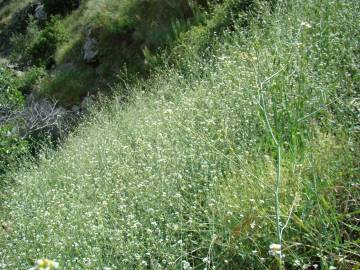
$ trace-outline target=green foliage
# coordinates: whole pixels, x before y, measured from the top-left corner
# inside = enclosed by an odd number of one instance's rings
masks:
[[[21,84],[19,80],[10,69],[2,67],[0,67],[0,106],[1,110],[6,111],[8,111],[16,109],[22,106],[24,101],[24,97],[18,89]]]
[[[128,34],[130,39],[140,44],[144,44],[150,47],[156,48],[171,40],[173,33],[173,23],[177,21],[183,23],[185,27],[194,16],[200,5],[195,2],[191,6],[187,0],[177,0],[163,1],[157,0],[153,1],[127,0],[123,1],[107,0],[90,0],[87,4],[87,15],[89,23],[95,28],[105,29],[108,33],[123,34]]]
[[[67,37],[66,36],[66,32],[62,24],[57,18],[53,17],[43,30],[42,30],[34,41],[29,49],[29,53],[32,59],[34,64],[39,66],[43,65],[49,68],[54,64],[55,64],[54,55],[56,51],[58,45],[65,41]]]
[[[55,15],[58,14],[64,15],[77,8],[80,4],[80,0],[42,0],[43,3],[46,11],[49,14]]]
[[[21,119],[15,118],[7,118],[23,107],[24,103],[24,98],[19,89],[22,84],[20,80],[15,76],[11,70],[1,67],[0,70],[0,186],[4,185],[2,176],[11,165],[15,165],[18,157],[27,151],[27,144],[25,140],[21,138],[17,129],[21,123]]]
[[[63,69],[59,70],[54,74],[45,78],[41,83],[39,87],[41,92],[39,94],[43,96],[47,96],[55,98],[64,104],[78,104],[82,101],[80,98],[89,94],[90,89],[96,85],[96,75],[93,69],[85,66],[67,66]]]
[[[57,47],[67,39],[66,31],[58,17],[52,17],[52,18],[43,29],[39,29],[37,23],[33,20],[31,21],[25,34],[18,34],[13,36],[11,40],[12,48],[12,60],[22,65],[29,66],[34,65],[49,68],[55,63],[54,57]]]
[[[28,92],[38,81],[41,77],[45,75],[45,71],[41,68],[31,68],[25,72],[20,76],[16,76],[13,71],[2,66],[0,69],[0,186],[2,187],[5,181],[3,176],[9,169],[18,165],[18,159],[29,152],[29,142],[21,134],[21,130],[23,129],[24,121],[23,117],[20,113],[24,107],[25,99],[22,92]]]
[[[29,19],[29,14],[33,13],[35,8],[33,0],[10,0],[12,1],[5,0],[0,3],[0,16],[1,20],[0,27],[0,43],[1,49],[5,49],[5,55],[7,54],[6,52],[9,48],[9,44],[11,36],[15,34],[24,33],[28,25]]]
[[[40,82],[42,78],[46,77],[47,73],[45,69],[42,67],[38,67],[34,66],[26,70],[23,75],[19,78],[20,82],[19,90],[23,93],[28,93],[32,92],[33,88]]]
[[[215,41],[220,42],[224,35],[235,30],[235,27],[241,27],[244,31],[248,26],[250,20],[255,17],[261,19],[261,14],[263,6],[271,6],[275,5],[276,0],[226,0],[222,1],[210,1],[211,3],[209,11],[199,23],[188,31],[184,31],[179,34],[179,36],[170,52],[170,60],[179,67],[183,68],[187,66],[189,61],[191,62],[195,58],[201,58],[211,56],[213,53]],[[236,21],[236,26],[234,25]]]
[[[29,20],[29,24],[25,33],[18,33],[13,35],[10,40],[11,49],[10,60],[15,63],[20,63],[23,65],[27,66],[31,65],[31,58],[29,54],[29,49],[31,45],[32,42],[36,39],[39,34],[40,30],[35,20],[31,17]]]
[[[14,123],[6,124],[7,125],[1,124],[0,127],[0,188],[3,189],[5,184],[6,184],[5,179],[3,176],[9,169],[14,167],[19,164],[18,159],[20,157],[28,152],[28,142],[21,137],[17,131]]]

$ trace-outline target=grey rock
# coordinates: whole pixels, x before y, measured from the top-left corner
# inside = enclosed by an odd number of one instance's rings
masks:
[[[99,44],[98,40],[94,36],[91,27],[86,27],[85,31],[86,37],[85,42],[82,48],[83,54],[83,58],[85,62],[85,63],[92,64],[97,62],[98,61],[99,51]]]
[[[98,46],[98,41],[94,38],[90,38],[88,39],[87,39],[83,47],[83,53],[84,61],[87,63],[93,63],[97,62],[97,58],[99,53]]]
[[[44,22],[47,20],[47,16],[48,17],[46,12],[44,8],[44,5],[40,4],[38,4],[35,9],[35,12],[34,17],[40,22]]]

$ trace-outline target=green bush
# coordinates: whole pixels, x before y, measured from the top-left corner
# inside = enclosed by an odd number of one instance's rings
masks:
[[[39,94],[43,96],[48,96],[53,97],[61,103],[64,104],[75,104],[80,103],[81,97],[86,95],[89,91],[96,83],[96,76],[95,72],[91,67],[81,66],[69,66],[62,70],[58,70],[54,76],[49,76],[45,78],[41,82],[39,86],[40,91]]]
[[[48,13],[53,15],[58,14],[64,15],[68,13],[72,10],[77,8],[79,5],[80,4],[80,0],[43,0],[43,2],[45,9]]]
[[[24,97],[18,89],[22,82],[14,75],[12,71],[6,68],[0,68],[0,187],[3,181],[1,177],[6,171],[9,166],[13,165],[18,157],[22,154],[27,151],[27,142],[23,139],[21,137],[18,131],[19,124],[21,124],[21,121],[15,117],[9,117],[14,114],[24,106]]]
[[[34,18],[30,17],[29,21],[29,25],[27,27],[26,32],[22,33],[13,34],[10,39],[10,43],[11,53],[9,57],[10,61],[25,66],[31,65],[31,58],[29,52],[30,47],[33,42],[41,32]]]
[[[28,149],[28,142],[19,135],[18,131],[17,133],[13,124],[8,124],[6,125],[0,125],[0,188],[4,183],[3,175],[7,172],[9,167],[16,165],[18,158],[23,154],[27,153]]]
[[[20,79],[20,83],[19,90],[23,93],[28,93],[32,91],[34,87],[39,81],[41,78],[45,77],[47,73],[46,72],[44,68],[40,67],[32,67],[28,69]]]
[[[11,39],[12,51],[11,60],[18,63],[23,66],[32,66],[30,65],[42,66],[49,68],[55,63],[54,56],[58,45],[66,40],[66,31],[63,25],[57,17],[53,17],[46,25],[43,30],[40,30],[35,21],[31,21],[25,34],[14,35]]]
[[[51,21],[47,25],[44,30],[42,30],[33,43],[29,51],[31,57],[34,64],[39,66],[43,65],[48,68],[55,64],[54,55],[56,51],[58,45],[66,40],[66,34],[64,26],[60,22],[57,18],[53,17]]]
[[[20,84],[20,82],[9,68],[0,67],[0,104],[1,112],[5,113],[7,111],[13,110],[21,106],[22,106],[23,102],[24,102],[24,98],[18,90],[18,88]]]

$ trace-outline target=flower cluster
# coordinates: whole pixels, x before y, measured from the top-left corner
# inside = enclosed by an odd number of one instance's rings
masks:
[[[269,247],[269,253],[271,256],[280,257],[282,256],[281,251],[281,245],[279,244],[271,244]]]
[[[29,269],[30,270],[47,270],[58,269],[59,267],[59,263],[51,260],[45,259],[40,259],[35,262],[35,266]]]

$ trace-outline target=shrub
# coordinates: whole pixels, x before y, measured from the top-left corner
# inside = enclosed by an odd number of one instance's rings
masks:
[[[24,33],[17,33],[12,35],[10,39],[10,43],[11,53],[9,58],[12,62],[26,66],[31,65],[31,58],[29,54],[29,49],[34,40],[36,39],[40,32],[40,30],[36,22],[32,16],[29,20],[29,25]]]
[[[4,181],[3,176],[6,172],[9,167],[16,164],[17,160],[21,155],[26,153],[28,148],[28,142],[22,138],[16,130],[14,130],[14,124],[7,124],[5,125],[0,125],[0,188],[4,184],[3,181]]]
[[[64,26],[57,17],[53,17],[41,31],[35,21],[31,21],[25,34],[14,35],[11,39],[12,50],[11,57],[12,61],[16,62],[24,66],[36,65],[37,66],[43,66],[49,69],[55,62],[54,55],[59,44],[60,44],[66,40],[66,32]]]
[[[17,0],[13,1],[1,1],[0,16],[1,20],[0,43],[3,48],[8,48],[11,37],[16,33],[17,34],[25,33],[29,24],[29,14],[34,14],[36,6],[36,2],[35,4],[34,1],[24,0]]]
[[[25,152],[27,148],[27,144],[25,140],[20,137],[17,127],[21,121],[18,119],[9,120],[10,116],[14,114],[24,106],[24,98],[18,88],[21,84],[19,80],[12,72],[12,71],[6,68],[0,68],[0,187],[2,183],[1,175],[5,172],[7,167],[14,163],[19,155]]]
[[[65,131],[64,119],[68,116],[66,110],[56,106],[55,102],[48,100],[37,100],[33,98],[28,98],[25,103],[25,99],[21,92],[33,87],[45,73],[43,68],[34,67],[28,70],[21,76],[16,76],[11,69],[0,67],[0,189],[5,179],[4,175],[9,169],[16,166],[19,158],[36,150],[39,144],[49,139],[57,140]],[[70,119],[67,119],[67,125]]]
[[[23,96],[21,94],[18,90],[20,83],[16,76],[12,73],[10,69],[2,67],[0,67],[0,113],[6,113],[6,112],[14,109],[19,107],[23,104],[24,100]]]
[[[39,36],[37,37],[29,50],[32,60],[36,66],[43,65],[48,68],[52,66],[55,63],[54,56],[58,45],[66,40],[66,34],[64,26],[60,22],[56,17],[53,17],[51,21],[47,25],[44,30],[40,32]]]
[[[74,66],[67,66],[66,69],[58,69],[54,76],[49,76],[43,80],[42,80],[39,88],[40,90],[39,94],[43,96],[48,96],[53,97],[60,101],[63,104],[73,104],[80,103],[81,100],[80,97],[85,96],[94,85],[96,85],[96,76],[95,72],[92,68],[88,67]]]
[[[40,67],[32,67],[28,69],[20,79],[20,84],[19,89],[22,93],[27,94],[25,93],[30,93],[34,87],[39,81],[42,78],[47,74],[44,68]]]
[[[43,0],[43,2],[45,9],[48,13],[53,15],[58,14],[64,15],[68,13],[72,10],[77,8],[79,5],[80,4],[80,0]]]

